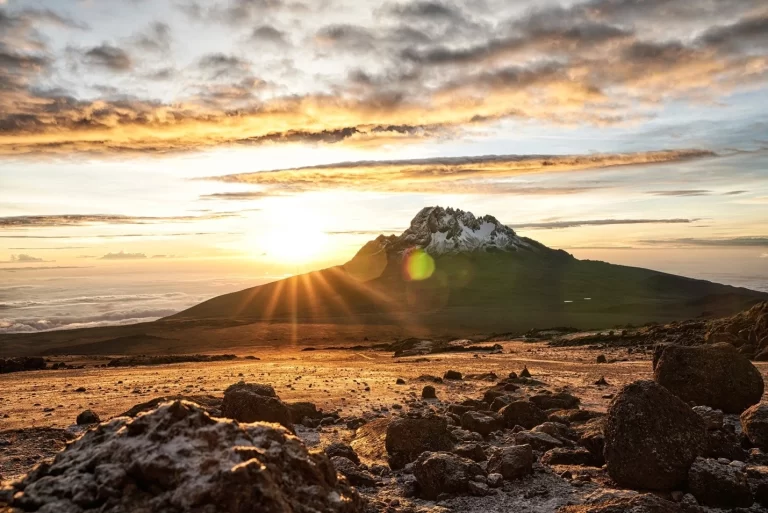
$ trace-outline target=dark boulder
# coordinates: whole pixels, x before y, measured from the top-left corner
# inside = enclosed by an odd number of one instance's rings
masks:
[[[491,414],[490,411],[488,414],[475,411],[468,411],[461,416],[461,426],[465,429],[479,434],[485,437],[491,433],[504,428],[504,420],[496,413]]]
[[[609,406],[604,433],[605,443],[604,454],[608,473],[618,484],[632,488],[655,490],[673,490],[685,482],[690,465],[706,449],[706,432],[703,420],[687,405],[663,387],[652,381],[638,381],[624,387]]]
[[[295,402],[291,403],[285,403],[290,412],[292,421],[295,425],[303,422],[305,419],[316,420],[321,420],[324,416],[323,412],[317,409],[316,404],[309,402]]]
[[[342,442],[334,442],[327,446],[324,451],[329,458],[337,457],[343,457],[358,465],[360,464],[360,460],[354,449],[349,445]]]
[[[532,473],[532,467],[534,459],[532,448],[527,445],[517,445],[511,446],[503,447],[492,454],[488,462],[487,469],[489,473],[497,473],[502,475],[504,479],[511,480],[520,478]]]
[[[507,427],[512,428],[519,425],[527,429],[531,429],[540,424],[547,421],[547,416],[542,410],[532,403],[527,401],[514,401],[501,409],[500,412],[505,422]]]
[[[541,463],[548,465],[562,465],[589,466],[591,465],[600,466],[600,464],[596,464],[593,456],[588,450],[581,448],[555,448],[547,451],[541,458]]]
[[[417,458],[423,452],[429,451],[434,452],[449,451],[453,448],[454,442],[448,430],[448,425],[445,417],[435,416],[420,418],[413,418],[407,417],[395,419],[388,424],[386,432],[385,445],[390,467],[395,470],[400,469]]]
[[[89,409],[82,412],[77,416],[76,421],[76,425],[85,425],[96,424],[100,422],[100,418],[96,413]]]
[[[713,459],[697,458],[692,465],[688,473],[688,488],[700,504],[711,507],[732,509],[738,507],[750,507],[753,503],[753,498],[747,476],[737,468]]]
[[[740,413],[761,399],[764,389],[763,379],[759,371],[745,356],[738,353],[731,344],[720,343],[710,346],[687,347],[675,345],[663,346],[654,370],[655,381],[686,402],[719,409],[726,413]]]
[[[293,430],[291,413],[288,407],[277,398],[273,388],[268,385],[239,383],[226,388],[221,408],[222,416],[242,422],[272,422],[280,424],[288,429]]]
[[[423,387],[422,394],[422,398],[427,399],[436,399],[436,391],[434,387],[435,386],[427,385]]]
[[[768,450],[768,403],[759,403],[749,408],[741,414],[740,418],[742,429],[752,444],[764,450]]]
[[[570,394],[563,392],[552,394],[538,394],[529,398],[529,401],[542,410],[559,409],[573,409],[579,407],[580,400],[576,397]]]
[[[375,477],[367,471],[361,468],[359,465],[347,458],[342,456],[329,457],[336,471],[346,477],[353,486],[368,487],[376,486],[377,482]]]
[[[444,373],[443,378],[445,380],[462,380],[462,373],[454,370],[449,370]]]
[[[455,446],[452,452],[460,456],[477,462],[481,462],[487,460],[487,457],[482,447],[475,443],[465,443]]]
[[[483,482],[487,473],[475,462],[447,452],[426,452],[421,454],[414,464],[413,473],[416,479],[420,497],[427,499],[435,499],[442,494],[461,494],[470,492],[469,481],[474,481],[477,475]]]

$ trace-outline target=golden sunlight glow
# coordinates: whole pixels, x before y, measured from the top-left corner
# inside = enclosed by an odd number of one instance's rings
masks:
[[[280,209],[272,216],[266,232],[252,239],[253,251],[274,261],[297,264],[309,262],[318,257],[326,248],[328,244],[328,238],[323,225],[322,218],[317,212],[292,204],[290,208]]]

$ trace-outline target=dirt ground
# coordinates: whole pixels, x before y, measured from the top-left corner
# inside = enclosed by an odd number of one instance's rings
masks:
[[[225,388],[239,380],[271,384],[284,401],[310,401],[327,411],[339,410],[346,417],[373,410],[389,409],[419,395],[424,383],[415,379],[424,374],[441,376],[450,368],[466,374],[493,372],[501,377],[527,366],[533,376],[546,382],[550,389],[563,388],[582,399],[582,408],[604,411],[613,396],[624,384],[651,376],[650,354],[624,349],[593,349],[582,347],[552,348],[542,342],[502,341],[503,354],[446,353],[423,357],[393,358],[392,353],[369,350],[358,351],[317,349],[313,351],[265,349],[251,354],[260,360],[241,359],[226,362],[194,363],[123,368],[95,368],[102,360],[70,360],[70,364],[87,364],[85,369],[49,370],[8,374],[0,377],[0,476],[7,481],[27,472],[42,459],[62,449],[67,435],[27,428],[67,428],[75,424],[76,416],[85,409],[92,409],[104,420],[117,416],[139,403],[164,395],[222,395]],[[460,401],[465,398],[479,398],[490,382],[466,380],[436,384],[438,399]],[[605,354],[609,363],[595,364],[597,354]],[[764,376],[768,376],[768,363],[756,363]],[[593,383],[603,375],[609,386],[598,386]],[[395,385],[396,378],[406,379],[406,385]]]

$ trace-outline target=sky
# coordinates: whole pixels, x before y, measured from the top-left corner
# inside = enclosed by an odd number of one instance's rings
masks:
[[[586,1],[314,0],[0,0],[0,331],[21,331],[130,322],[160,317],[214,295],[346,261],[376,234],[402,232],[422,206],[443,205],[492,215],[524,235],[582,258],[599,259],[768,290],[768,7],[760,0],[590,0]]]

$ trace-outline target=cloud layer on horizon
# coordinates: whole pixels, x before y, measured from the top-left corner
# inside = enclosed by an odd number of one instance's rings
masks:
[[[513,3],[491,0],[469,4],[434,0],[368,3],[331,0],[329,5],[282,0],[178,1],[150,5],[168,18],[133,28],[123,38],[100,32],[101,26],[76,19],[88,13],[74,3],[68,16],[50,9],[0,7],[0,155],[38,155],[81,152],[103,155],[137,152],[159,154],[229,145],[342,143],[363,146],[452,137],[505,120],[531,120],[580,126],[636,123],[655,117],[672,101],[715,103],[733,92],[765,87],[768,71],[768,10],[760,0],[648,0],[587,0],[564,6],[535,2]],[[178,28],[182,22],[226,34],[229,50],[195,51]],[[74,47],[61,32],[87,33],[92,43]],[[272,47],[254,57],[253,44]]]
[[[492,155],[472,157],[419,159],[415,160],[348,162],[318,166],[219,176],[207,179],[227,183],[260,185],[264,190],[251,192],[218,193],[215,199],[245,199],[252,193],[257,199],[266,196],[324,190],[344,190],[425,193],[558,195],[592,191],[605,187],[605,184],[562,185],[522,184],[503,180],[530,174],[558,172],[585,171],[612,167],[667,163],[714,156],[713,152],[681,149],[662,151],[619,154],[569,155]],[[212,199],[210,195],[202,198]]]

